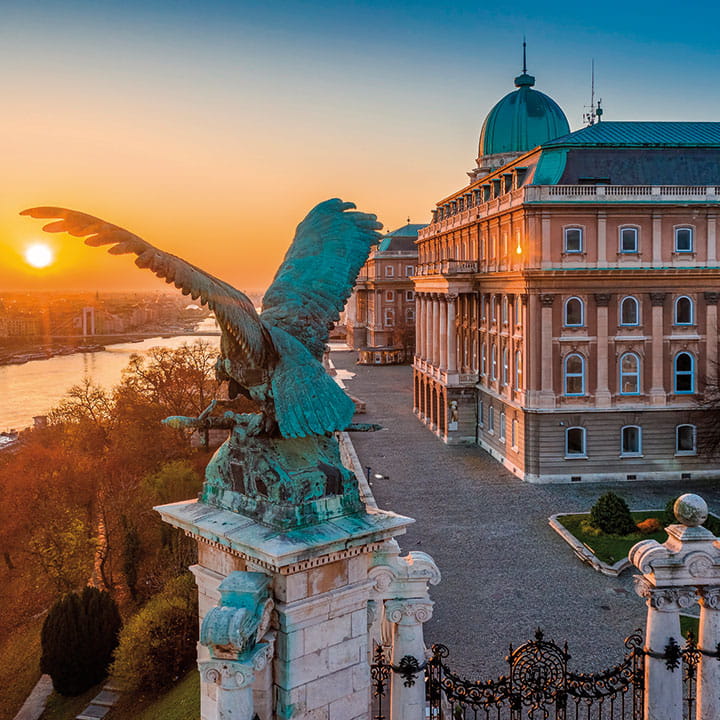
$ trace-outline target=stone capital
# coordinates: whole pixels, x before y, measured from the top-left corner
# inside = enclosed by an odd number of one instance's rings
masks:
[[[612,294],[608,293],[595,293],[594,296],[595,302],[598,307],[606,307],[608,306],[612,296]]]
[[[458,299],[458,293],[449,293],[445,296],[447,301],[447,302],[451,303]]]
[[[540,298],[543,308],[548,308],[552,307],[555,299],[555,294],[541,294]]]
[[[413,551],[404,556],[400,556],[400,550],[396,540],[391,540],[384,545],[382,549],[375,553],[367,578],[373,583],[373,589],[380,597],[387,598],[427,598],[428,585],[437,585],[441,579],[440,571],[431,556],[421,551]]]
[[[713,306],[717,305],[720,298],[720,293],[716,292],[704,292],[704,298],[707,305],[713,305]]]
[[[385,601],[385,610],[387,620],[393,623],[405,625],[416,625],[425,623],[431,619],[434,603],[428,599],[411,599],[394,599]]]
[[[649,293],[652,307],[660,307],[664,306],[665,298],[667,293],[653,292]]]
[[[714,610],[720,610],[720,587],[716,586],[705,586],[699,588],[699,603],[702,607]]]
[[[658,588],[654,586],[643,577],[635,576],[635,589],[637,594],[645,599],[648,607],[661,612],[676,613],[688,608],[692,606],[697,600],[697,591],[693,588],[682,587],[674,588]]]
[[[210,660],[199,661],[198,665],[202,681],[209,684],[214,685],[224,690],[240,690],[249,687],[254,683],[255,671],[252,665],[231,660],[209,659]]]

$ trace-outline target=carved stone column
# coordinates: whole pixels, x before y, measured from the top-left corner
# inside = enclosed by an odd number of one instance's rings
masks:
[[[435,368],[439,368],[440,360],[439,335],[440,302],[437,295],[432,295],[432,328],[430,340],[430,362]]]
[[[439,368],[446,371],[448,363],[448,342],[447,319],[447,305],[446,298],[442,297],[439,302],[439,311],[440,311],[437,341],[439,345]]]
[[[447,360],[447,370],[448,374],[453,374],[457,373],[457,338],[456,315],[456,305],[457,295],[452,294],[448,295],[447,306],[447,347],[448,351]]]
[[[432,320],[432,302],[430,294],[424,294],[425,328],[423,338],[423,359],[427,362],[431,362],[431,350]]]
[[[707,219],[707,259],[709,265],[717,262],[716,228],[716,215],[712,214],[708,214]]]
[[[698,648],[701,652],[698,671],[697,698],[697,720],[717,720],[720,716],[720,662],[717,657],[713,657],[708,653],[717,654],[720,638],[720,586],[713,587],[701,587],[699,602],[701,606],[698,643]]]
[[[609,407],[611,403],[611,395],[608,385],[608,306],[612,296],[608,293],[597,293],[594,295],[596,306],[597,340],[597,349],[596,353],[597,363],[596,391],[595,393],[597,407]]]
[[[655,588],[643,578],[636,577],[636,592],[647,600],[647,613],[645,641],[645,720],[682,720],[683,677],[681,668],[669,669],[664,656],[671,640],[679,645],[681,639],[679,614],[681,609],[686,609],[692,606],[696,600],[696,595],[693,589],[683,588]]]
[[[597,214],[597,263],[598,267],[605,267],[607,263],[607,236],[606,232],[607,224],[607,214],[600,210]]]
[[[637,593],[646,598],[648,608],[645,647],[648,654],[645,661],[645,720],[683,720],[683,672],[680,660],[681,638],[679,616],[681,610],[692,606],[699,598],[701,603],[700,648],[715,652],[720,626],[716,617],[720,586],[720,544],[714,534],[702,526],[708,515],[707,505],[700,496],[685,493],[675,502],[674,510],[678,523],[667,526],[668,539],[663,545],[654,540],[644,540],[631,547],[629,561],[643,573],[635,578]],[[703,694],[709,715],[696,715],[701,720],[718,717],[717,706],[720,695],[720,674],[717,670],[705,669]],[[707,662],[718,664],[717,658],[712,657]],[[707,587],[707,593],[698,592]]]
[[[706,391],[718,374],[717,362],[718,356],[718,323],[717,306],[720,293],[714,292],[705,292],[704,297],[706,305],[706,364],[705,375],[707,379]]]
[[[666,293],[650,293],[652,312],[652,384],[649,393],[651,405],[666,405],[666,393],[664,385],[664,374],[665,360],[663,350],[663,313]]]
[[[272,658],[272,646],[260,643],[243,661],[217,658],[201,661],[198,664],[202,682],[214,689],[215,707],[212,716],[214,720],[252,720],[256,717],[253,696],[253,689],[256,673],[264,669]]]
[[[540,399],[542,407],[555,407],[555,396],[553,388],[553,374],[555,370],[555,365],[553,357],[552,339],[553,335],[553,312],[554,294],[542,294],[540,298],[542,307],[541,316],[541,380]]]
[[[662,214],[655,212],[652,218],[652,263],[654,267],[662,266]]]
[[[425,647],[423,637],[423,624],[431,618],[434,603],[427,599],[410,599],[385,600],[385,609],[387,620],[393,624],[392,655],[393,666],[413,665],[411,658],[415,660],[418,666],[425,662]],[[407,679],[397,672],[392,672],[391,685],[391,720],[417,720],[425,717],[426,692],[425,685],[425,676],[423,670],[418,670],[413,682],[408,686]]]

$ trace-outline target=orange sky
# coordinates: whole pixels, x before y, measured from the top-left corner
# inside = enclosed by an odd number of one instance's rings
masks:
[[[650,15],[618,2],[604,6],[603,27],[593,24],[582,6],[560,7],[554,20],[545,6],[518,0],[509,12],[494,6],[412,2],[285,2],[128,0],[97,3],[86,0],[33,0],[5,7],[0,33],[2,191],[0,195],[0,292],[21,289],[161,289],[165,286],[150,273],[137,270],[129,257],[112,257],[73,238],[52,235],[58,262],[45,270],[31,270],[21,257],[25,246],[41,237],[40,222],[17,216],[21,209],[36,205],[63,205],[103,217],[247,290],[263,289],[269,283],[293,235],[294,227],[315,203],[336,195],[376,214],[388,229],[428,220],[434,202],[463,186],[476,156],[479,131],[488,109],[509,90],[520,67],[522,32],[528,33],[529,70],[537,77],[537,88],[556,98],[576,130],[589,98],[590,47],[596,59],[597,86],[605,102],[605,119],[713,119],[720,111],[720,99],[707,91],[714,84],[715,46],[711,21],[697,27],[690,12],[666,24],[661,7]]]

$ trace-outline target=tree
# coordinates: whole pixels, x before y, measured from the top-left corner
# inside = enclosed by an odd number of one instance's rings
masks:
[[[636,531],[636,526],[627,504],[623,498],[610,491],[600,497],[591,509],[590,516],[593,525],[599,528],[604,532],[610,534],[623,535]]]
[[[161,593],[152,598],[138,613],[131,618],[123,629],[111,671],[114,677],[122,683],[125,689],[131,691],[141,690],[156,692],[171,684],[193,665],[196,659],[196,645],[198,637],[197,620],[197,593],[193,576],[187,572],[169,581]]]
[[[92,587],[85,587],[81,593],[70,593],[59,599],[50,610],[41,630],[41,671],[51,676],[54,689],[62,695],[78,695],[99,682],[107,675],[107,670],[118,642],[121,620],[117,605],[108,593]]]

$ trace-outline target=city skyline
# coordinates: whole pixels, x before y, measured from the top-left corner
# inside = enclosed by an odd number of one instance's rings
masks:
[[[703,26],[663,5],[608,3],[598,11],[566,4],[549,11],[522,1],[506,12],[500,8],[445,7],[430,3],[343,3],[323,7],[320,3],[183,3],[61,3],[44,0],[6,9],[0,49],[8,108],[0,141],[6,172],[0,208],[0,286],[7,290],[162,289],[155,277],[135,272],[130,259],[116,260],[69,237],[42,238],[53,245],[57,258],[49,267],[32,269],[23,258],[25,247],[43,237],[38,225],[16,215],[22,208],[40,204],[63,205],[93,213],[133,230],[157,246],[197,262],[243,290],[257,290],[270,282],[300,220],[314,204],[333,195],[356,202],[362,211],[376,212],[388,231],[411,222],[427,222],[434,203],[464,182],[463,170],[473,167],[481,121],[494,102],[513,89],[512,79],[520,71],[522,35],[528,39],[528,70],[566,112],[573,130],[579,128],[590,97],[590,62],[595,59],[597,96],[603,98],[606,120],[710,120],[720,111],[720,100],[707,94],[713,79],[712,20],[718,9],[707,9]]]

